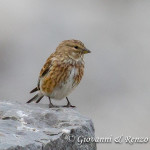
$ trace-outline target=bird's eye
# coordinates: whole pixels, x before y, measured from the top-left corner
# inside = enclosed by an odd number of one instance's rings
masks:
[[[76,49],[78,49],[78,46],[73,47]]]

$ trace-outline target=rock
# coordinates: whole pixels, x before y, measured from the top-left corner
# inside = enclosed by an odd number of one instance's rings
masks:
[[[96,143],[92,141],[85,142],[81,143],[84,138],[90,138],[94,137],[94,129],[93,124],[91,120],[81,115],[76,109],[70,108],[53,108],[49,109],[47,105],[31,104],[22,104],[15,102],[1,101],[0,104],[0,150],[96,150]]]

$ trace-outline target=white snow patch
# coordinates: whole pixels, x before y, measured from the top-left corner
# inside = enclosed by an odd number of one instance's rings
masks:
[[[62,132],[66,134],[70,134],[71,131],[68,129],[62,129]]]
[[[21,126],[17,127],[17,130],[21,130],[30,131],[38,132],[39,130],[35,128],[29,127],[28,127],[26,122],[25,122],[24,118],[21,118],[20,120]],[[17,111],[17,113],[19,116],[20,117],[26,117],[29,116],[22,111]]]
[[[17,112],[18,116],[21,117],[25,117],[29,116],[22,111],[20,110],[18,111]]]

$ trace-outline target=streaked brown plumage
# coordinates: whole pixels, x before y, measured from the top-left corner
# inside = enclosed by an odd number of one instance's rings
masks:
[[[49,107],[54,107],[54,106],[51,102],[50,98],[57,99],[55,100],[60,100],[66,97],[68,103],[65,107],[75,107],[70,104],[70,103],[67,97],[70,93],[80,82],[82,78],[84,71],[84,62],[83,58],[84,54],[89,53],[90,53],[90,51],[86,49],[86,48],[82,42],[78,40],[66,40],[62,42],[61,42],[54,53],[52,53],[41,70],[39,77],[38,83],[37,87],[30,92],[31,93],[38,91],[38,93],[31,99],[26,103],[29,103],[33,101],[36,101],[37,103],[45,96],[49,97],[50,103]]]

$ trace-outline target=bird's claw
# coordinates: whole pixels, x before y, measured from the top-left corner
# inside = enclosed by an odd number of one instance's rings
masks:
[[[69,103],[68,104],[63,106],[64,107],[68,107],[66,108],[72,107],[73,108],[77,106],[74,106]]]

